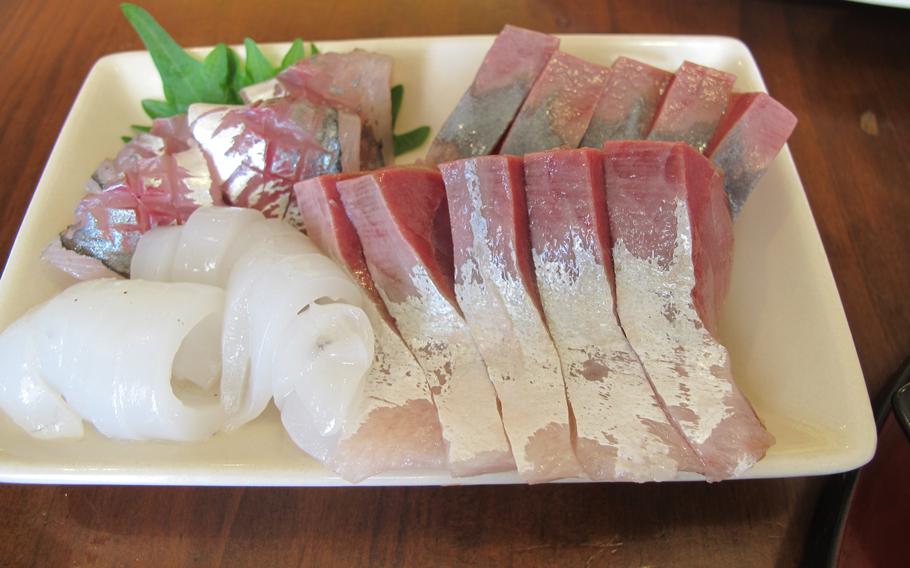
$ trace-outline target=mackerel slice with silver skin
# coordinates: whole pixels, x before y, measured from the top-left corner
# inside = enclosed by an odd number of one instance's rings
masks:
[[[390,56],[358,49],[346,53],[325,53],[303,59],[279,74],[275,79],[279,86],[267,87],[260,90],[260,94],[269,93],[308,101],[312,104],[329,106],[358,116],[361,124],[361,132],[357,139],[359,146],[359,165],[353,170],[346,169],[342,171],[370,170],[393,164],[394,160],[391,117],[391,79],[393,60]]]
[[[660,102],[673,74],[627,57],[618,57],[610,68],[603,92],[580,146],[600,149],[606,140],[632,140],[645,138],[651,125]]]
[[[686,61],[679,68],[670,83],[647,137],[649,140],[686,142],[700,152],[704,152],[727,106],[733,85],[736,79],[735,75]]]
[[[774,441],[731,376],[730,356],[717,339],[717,320],[728,287],[732,256],[732,225],[720,172],[689,144],[641,141],[633,142],[608,142],[604,148],[604,172],[613,248],[619,319],[669,416],[704,463],[707,480],[719,480],[740,475],[761,459]]]
[[[195,104],[190,107],[188,115],[194,137],[208,157],[218,181],[223,184],[224,198],[228,204],[257,209],[267,217],[285,219],[299,226],[298,212],[293,200],[293,184],[304,179],[357,167],[356,163],[349,163],[348,158],[359,151],[359,119],[355,116],[326,106],[314,105],[303,100],[277,99],[243,106]]]
[[[522,106],[503,143],[500,153],[518,155],[558,148],[574,148],[578,147],[588,127],[599,99],[602,96],[609,69],[561,52],[556,52],[550,59]]]
[[[544,322],[532,268],[522,159],[512,156],[486,156],[451,162],[440,166],[445,183],[452,229],[455,275],[455,293],[475,341],[483,357],[501,403],[503,421],[519,473],[528,482],[537,483],[562,478],[584,476],[573,449],[570,418],[560,360]]]
[[[730,104],[705,153],[724,173],[724,184],[733,217],[737,216],[754,188],[774,158],[786,142],[796,125],[797,119],[786,107],[765,93],[734,93],[731,97]]]
[[[344,210],[336,184],[357,174],[337,174],[322,176],[298,183],[295,192],[309,236],[323,252],[335,260],[360,284],[367,299],[363,306],[373,326],[375,360],[365,378],[360,408],[354,411],[356,417],[347,425],[336,450],[329,460],[331,467],[348,480],[357,481],[384,471],[411,469],[439,469],[445,466],[446,458],[440,423],[424,372],[401,338],[376,288],[364,258],[363,249],[355,229]]]
[[[426,161],[432,165],[462,158],[492,154],[503,137],[539,75],[559,45],[559,38],[522,28],[506,25],[496,38],[486,55],[471,85],[464,94],[435,137],[427,154]]]
[[[220,186],[213,179],[204,155],[193,142],[177,139],[170,133],[161,132],[162,136],[149,133],[140,134],[122,148],[115,159],[103,161],[86,185],[87,193],[76,208],[74,222],[61,233],[60,240],[64,247],[77,253],[97,259],[118,274],[128,276],[132,254],[140,237],[152,228],[183,223],[198,207],[221,204]],[[180,118],[170,120],[173,132],[178,131]],[[154,128],[163,127],[157,120]]]
[[[568,395],[576,426],[576,453],[588,476],[595,480],[614,481],[658,481],[674,479],[680,470],[702,471],[701,462],[666,416],[637,356],[623,333],[616,315],[613,285],[613,272],[604,182],[602,152],[590,149],[551,151],[526,155],[524,162],[532,251],[537,283],[547,322],[560,356]]]
[[[430,379],[430,389],[437,407],[447,450],[449,470],[457,477],[515,469],[515,465],[499,412],[497,398],[481,356],[456,303],[452,281],[451,238],[443,181],[438,171],[419,168],[391,168],[341,182],[337,186],[345,209],[360,238],[369,271],[405,342]]]

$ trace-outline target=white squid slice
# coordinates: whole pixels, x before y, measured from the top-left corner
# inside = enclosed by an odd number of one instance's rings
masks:
[[[221,286],[227,282],[232,264],[224,261],[238,239],[247,239],[246,231],[255,224],[263,222],[264,218],[260,212],[249,208],[229,207],[203,207],[194,212],[182,227],[181,237],[174,254],[171,277],[172,281],[193,282]]]
[[[182,226],[169,226],[156,228],[144,234],[139,240],[132,256],[130,271],[131,278],[155,281],[172,281],[172,269],[174,257],[182,234]]]

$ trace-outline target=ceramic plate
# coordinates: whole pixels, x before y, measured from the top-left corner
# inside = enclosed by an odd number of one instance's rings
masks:
[[[764,459],[743,476],[757,478],[826,474],[856,468],[870,459],[875,447],[875,429],[861,369],[828,261],[789,150],[784,148],[736,221],[733,281],[719,335],[732,355],[734,376],[777,441]],[[59,483],[322,486],[346,484],[295,447],[283,430],[274,408],[236,433],[217,435],[206,443],[190,444],[111,441],[89,429],[80,441],[41,442],[30,438],[0,414],[0,481]],[[73,282],[40,260],[40,252],[71,219],[85,181],[101,160],[116,153],[131,123],[148,123],[138,103],[143,98],[161,98],[161,87],[148,52],[129,52],[105,56],[91,69],[56,142],[19,232],[0,283],[0,328]],[[427,123],[436,131],[470,83],[493,36],[359,40],[318,43],[321,50],[344,51],[359,47],[395,57],[394,81],[405,84],[405,98],[399,121],[400,132]],[[672,71],[685,59],[737,74],[737,91],[765,90],[759,70],[747,47],[737,40],[723,37],[574,35],[561,38],[563,51],[606,65],[623,54]],[[421,485],[519,482],[513,473],[454,480],[443,472],[410,472],[373,477],[363,485]],[[277,59],[289,45],[264,45],[265,53]],[[421,157],[427,146],[397,159],[407,164]],[[679,479],[701,479],[687,473]]]

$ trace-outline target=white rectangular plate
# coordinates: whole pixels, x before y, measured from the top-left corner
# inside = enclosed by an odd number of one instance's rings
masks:
[[[825,474],[856,468],[870,459],[877,439],[866,390],[853,342],[827,259],[788,148],[774,162],[735,224],[736,245],[732,287],[721,329],[721,339],[731,352],[735,378],[777,441],[765,458],[743,477],[759,478]],[[202,444],[119,442],[105,439],[92,430],[80,441],[44,442],[34,440],[0,415],[0,481],[59,483],[324,486],[346,484],[296,448],[283,431],[276,410],[270,409],[263,417],[232,434],[220,434]],[[138,105],[141,98],[161,98],[161,84],[146,51],[113,54],[100,59],[90,72],[61,131],[21,227],[0,284],[0,328],[73,282],[40,261],[40,250],[72,221],[73,209],[83,194],[83,183],[102,159],[115,155],[130,124],[149,122]],[[321,50],[346,51],[359,47],[395,57],[394,81],[406,85],[399,132],[427,123],[436,132],[469,84],[492,40],[492,36],[360,40],[318,43]],[[574,35],[561,38],[563,51],[606,65],[622,54],[670,70],[687,60],[736,73],[738,91],[765,90],[757,65],[746,46],[737,40],[723,37]],[[410,472],[375,476],[363,485],[411,485],[512,483],[520,481],[513,473],[454,480],[442,472]],[[289,45],[264,45],[266,54],[277,60]],[[422,156],[426,146],[397,160],[406,164]],[[701,479],[688,473],[679,479]]]

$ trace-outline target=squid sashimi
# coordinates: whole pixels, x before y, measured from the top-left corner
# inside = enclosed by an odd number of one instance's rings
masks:
[[[182,441],[204,440],[222,427],[225,415],[212,389],[220,369],[220,337],[224,292],[219,288],[197,284],[101,279],[78,283],[23,316],[0,336],[0,406],[21,427],[37,438],[82,436],[82,419],[90,421],[101,434],[113,438],[138,440],[155,439]]]
[[[355,423],[340,442],[338,450],[331,460],[332,467],[346,478],[355,481],[383,471],[407,469],[437,469],[445,466],[445,451],[439,419],[429,388],[426,375],[399,335],[396,325],[381,298],[366,264],[362,245],[354,227],[344,210],[336,183],[351,176],[342,174],[323,176],[299,183],[294,188],[309,234],[317,245],[343,267],[360,285],[365,295],[364,309],[371,321],[375,335],[375,360],[365,379],[364,394]]]

